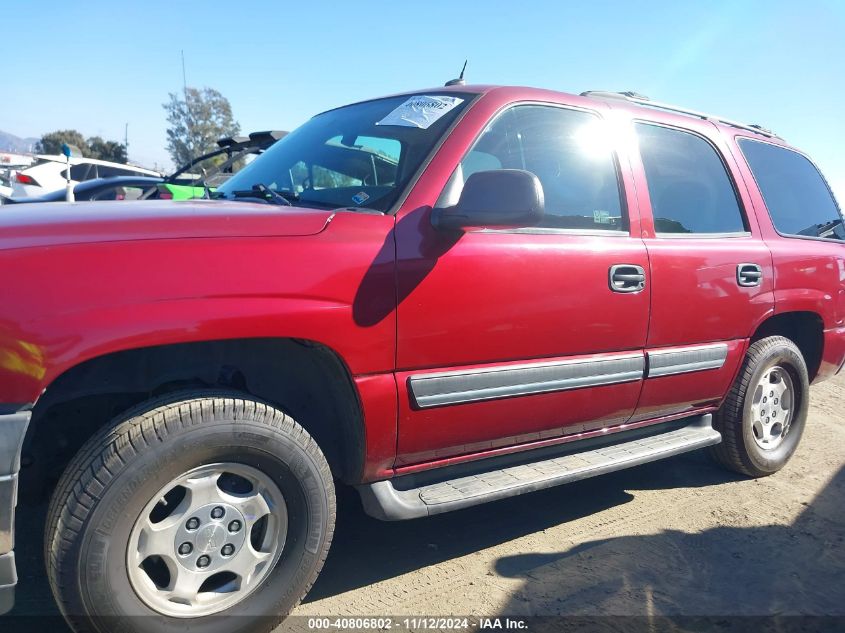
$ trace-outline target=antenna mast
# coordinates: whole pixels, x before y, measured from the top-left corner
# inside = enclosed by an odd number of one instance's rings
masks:
[[[466,84],[464,79],[464,75],[466,68],[468,60],[465,61],[460,74],[458,78],[450,80],[444,86],[462,86]]]

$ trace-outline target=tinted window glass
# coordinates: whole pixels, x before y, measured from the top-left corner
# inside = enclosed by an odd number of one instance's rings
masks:
[[[589,113],[561,108],[542,106],[517,106],[506,111],[490,124],[456,170],[438,202],[438,206],[449,206],[457,203],[464,181],[475,172],[498,169],[522,169],[536,174],[543,186],[545,202],[545,216],[540,226],[554,228],[601,230],[627,230],[622,210],[617,172],[609,140],[602,120]]]
[[[842,225],[842,218],[830,191],[819,172],[809,160],[800,154],[785,148],[749,139],[740,139],[738,143],[750,167],[774,224],[779,232],[786,234],[845,239],[845,230]]]
[[[119,176],[138,175],[142,175],[127,169],[123,169],[110,166],[98,165],[98,175],[100,178],[109,177]]]
[[[723,163],[713,146],[701,137],[687,132],[648,124],[636,123],[636,130],[647,181],[656,231],[660,233],[726,233],[745,232],[746,228],[733,186]]]
[[[80,182],[95,178],[97,177],[96,165],[89,163],[81,163],[70,167],[70,176],[72,180]],[[61,172],[63,178],[67,178],[67,168]]]
[[[141,199],[144,193],[152,187],[145,188],[137,186],[117,186],[105,189],[92,196],[91,200],[97,201],[114,200],[134,200]]]

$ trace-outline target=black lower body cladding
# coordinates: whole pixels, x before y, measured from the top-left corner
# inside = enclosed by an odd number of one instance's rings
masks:
[[[14,603],[14,590],[17,580],[14,553],[14,520],[20,464],[21,449],[31,415],[31,411],[16,411],[0,415],[0,614],[10,611]]]

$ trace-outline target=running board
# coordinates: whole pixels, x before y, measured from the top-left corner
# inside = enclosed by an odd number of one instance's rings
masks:
[[[719,443],[722,437],[712,426],[712,415],[706,414],[684,420],[681,427],[676,424],[661,432],[642,435],[650,428],[604,436],[598,446],[589,440],[579,440],[564,446],[569,450],[568,454],[501,467],[501,460],[497,458],[472,462],[469,466],[475,469],[474,473],[460,472],[460,466],[448,469],[457,476],[439,481],[430,479],[437,476],[438,470],[358,486],[365,510],[369,515],[382,520],[403,520],[434,515],[580,480],[650,462]],[[494,464],[483,471],[485,460]],[[530,460],[531,451],[520,455]],[[546,457],[548,450],[540,449]]]

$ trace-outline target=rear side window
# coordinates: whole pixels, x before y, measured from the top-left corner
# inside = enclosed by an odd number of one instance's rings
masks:
[[[128,169],[123,169],[105,165],[98,165],[98,177],[102,178],[109,177],[136,175],[143,175]]]
[[[765,202],[767,209],[778,232],[784,234],[845,240],[845,231],[842,224],[842,216],[828,187],[818,170],[809,160],[797,152],[778,146],[749,139],[739,139],[738,144],[747,161]]]
[[[98,177],[97,172],[96,165],[89,163],[81,163],[70,167],[70,179],[76,181],[81,182]],[[67,178],[67,168],[61,172],[62,178]]]
[[[638,122],[635,126],[649,190],[656,232],[666,234],[704,234],[741,233],[747,230],[734,188],[723,162],[714,147],[702,137],[689,132]]]

